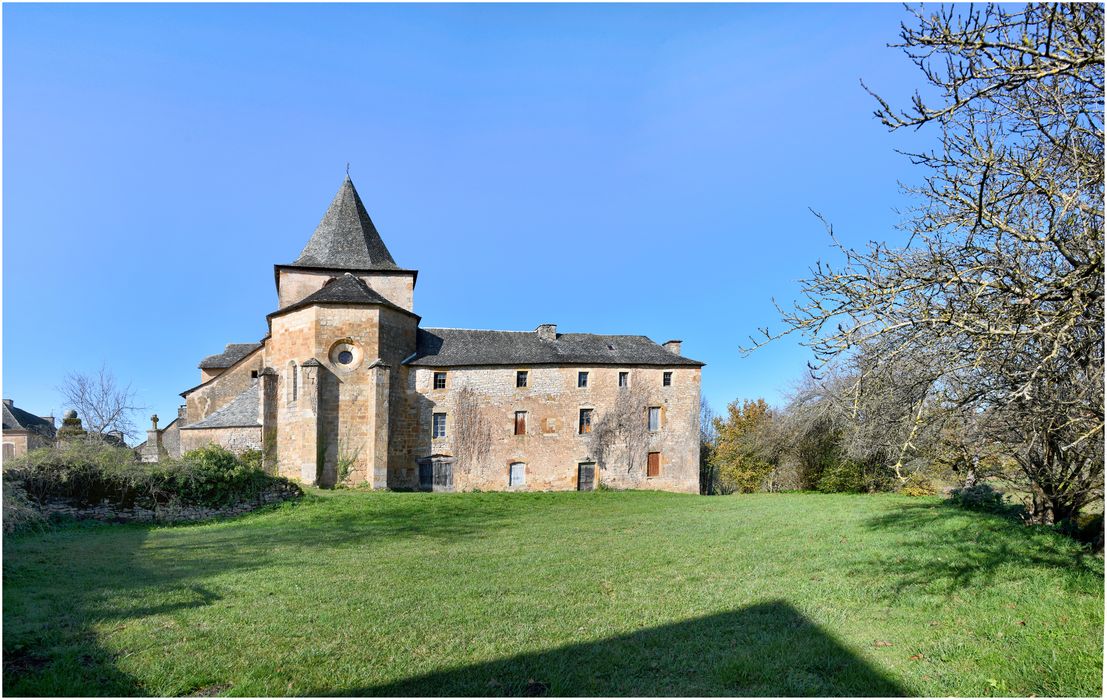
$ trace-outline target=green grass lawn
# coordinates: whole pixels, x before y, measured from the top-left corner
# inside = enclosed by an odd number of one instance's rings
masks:
[[[411,494],[339,491],[311,493],[303,502],[219,523],[173,527],[76,524],[4,539],[4,694],[441,695],[1100,695],[1103,646],[1103,562],[1064,538],[985,515],[954,510],[931,498],[795,494],[707,497],[657,493]]]

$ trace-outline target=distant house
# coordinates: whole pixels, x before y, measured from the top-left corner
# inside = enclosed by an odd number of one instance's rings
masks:
[[[8,459],[20,456],[31,450],[52,445],[55,439],[56,431],[53,416],[41,417],[15,407],[12,399],[3,399],[2,418],[3,459]]]
[[[233,344],[200,362],[200,384],[181,393],[186,401],[173,421],[159,430],[155,417],[139,457],[149,463],[215,442],[233,451],[262,450],[267,467],[283,475],[326,486],[343,482],[381,488],[440,490],[589,490],[600,486],[698,492],[700,381],[702,363],[682,355],[680,340],[657,343],[645,336],[558,332],[555,324],[541,324],[533,332],[423,327],[413,308],[416,271],[398,267],[377,231],[351,181],[347,177],[297,261],[274,266],[279,307],[267,316],[269,333],[258,343]],[[556,274],[535,260],[535,274]],[[459,270],[458,294],[463,294],[465,270]],[[494,300],[472,299],[473,303],[494,306]]]

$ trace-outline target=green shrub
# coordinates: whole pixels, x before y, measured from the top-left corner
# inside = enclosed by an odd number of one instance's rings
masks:
[[[841,458],[824,468],[816,485],[818,491],[826,493],[870,493],[895,491],[899,484],[891,468],[881,462],[871,461],[863,461]]]
[[[243,452],[238,458],[239,462],[246,467],[260,471],[263,471],[263,453],[259,450],[250,449]]]
[[[40,448],[4,464],[4,482],[19,484],[32,501],[41,502],[50,496],[61,497],[80,505],[94,504],[106,499],[131,504],[138,493],[142,491],[148,472],[142,465],[136,464],[132,450],[98,442],[76,440],[63,443],[59,448]]]
[[[987,484],[981,483],[969,487],[951,490],[949,500],[954,504],[960,507],[971,510],[1009,515],[1022,508],[1008,502],[1004,494]]]
[[[78,440],[57,449],[48,448],[34,451],[4,466],[4,486],[14,485],[22,489],[31,502],[43,503],[49,498],[62,498],[81,507],[105,502],[120,507],[194,506],[219,507],[255,501],[268,491],[276,489],[293,498],[303,492],[285,478],[268,475],[257,467],[260,457],[249,453],[244,460],[222,447],[212,445],[187,453],[179,460],[150,465],[137,463],[132,450]]]
[[[1062,521],[1056,524],[1054,528],[1064,534],[1088,546],[1095,552],[1102,552],[1104,548],[1104,513],[1082,514],[1072,519]]]
[[[826,493],[859,493],[865,491],[865,476],[859,463],[847,460],[843,460],[826,467],[823,471],[817,484],[817,490]]]
[[[41,527],[46,523],[40,512],[28,498],[22,487],[14,483],[4,484],[3,495],[3,531],[8,532]]]
[[[184,454],[179,462],[173,462],[151,469],[151,493],[157,502],[169,502],[181,505],[219,507],[254,499],[276,481],[282,481],[244,463],[231,451],[216,445],[210,445]]]
[[[937,492],[931,480],[925,475],[918,472],[914,472],[908,476],[906,481],[900,488],[901,493],[908,496],[914,497],[935,495]]]

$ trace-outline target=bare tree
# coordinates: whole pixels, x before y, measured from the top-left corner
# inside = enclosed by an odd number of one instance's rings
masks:
[[[718,470],[713,459],[713,451],[718,435],[714,423],[715,413],[706,399],[701,394],[700,407],[700,493],[707,495],[716,494],[718,485]]]
[[[650,437],[646,412],[650,402],[647,393],[636,385],[623,390],[623,394],[618,401],[595,422],[589,435],[590,450],[599,468],[603,471],[621,469],[628,478],[637,471],[644,477]]]
[[[64,398],[67,405],[77,412],[89,437],[102,437],[115,433],[131,438],[138,436],[138,430],[134,422],[136,413],[144,408],[136,402],[136,393],[129,384],[120,386],[114,374],[103,364],[96,374],[73,372],[67,374],[62,385],[56,388]]]
[[[476,483],[482,484],[488,480],[492,466],[488,460],[492,442],[491,427],[482,409],[482,404],[475,390],[470,387],[464,387],[457,394],[455,413],[457,417],[454,444],[459,467],[472,474]]]
[[[927,173],[921,186],[907,188],[919,201],[904,228],[910,236],[902,248],[875,242],[857,251],[832,240],[844,259],[839,265],[817,264],[803,284],[804,299],[782,313],[787,329],[754,342],[752,348],[787,333],[805,333],[818,358],[817,367],[865,352],[872,362],[859,364],[853,395],[864,396],[865,385],[894,365],[918,368],[913,425],[901,440],[901,463],[916,433],[944,411],[982,418],[990,438],[1005,445],[1033,493],[1032,511],[1042,523],[1072,518],[1087,502],[1102,498],[1103,472],[1104,265],[1103,8],[1093,4],[1032,4],[1023,8],[995,5],[912,10],[912,22],[902,26],[900,47],[917,64],[937,101],[931,105],[918,93],[907,111],[896,111],[878,96],[877,118],[890,129],[938,127],[940,148],[908,156]]]

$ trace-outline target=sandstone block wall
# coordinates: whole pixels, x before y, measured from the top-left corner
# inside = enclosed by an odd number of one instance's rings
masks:
[[[366,482],[375,487],[387,487],[390,442],[388,438],[394,397],[402,401],[404,394],[402,385],[393,390],[391,378],[414,348],[417,318],[386,308],[351,305],[330,305],[305,308],[275,317],[265,354],[266,363],[278,372],[278,399],[276,448],[280,474],[329,486],[341,481],[356,484]],[[350,350],[355,360],[346,366],[338,362],[336,350]],[[307,359],[319,362],[319,366],[304,373],[303,364]],[[298,388],[294,399],[292,389],[294,380]],[[378,446],[378,436],[386,436]]]
[[[23,455],[35,447],[30,446],[33,440],[26,432],[5,432],[3,435],[3,458],[8,459],[18,457]]]
[[[301,300],[318,290],[330,279],[336,276],[335,271],[319,271],[292,269],[280,269],[278,273],[279,277],[279,308],[284,308]],[[358,275],[369,287],[394,304],[410,311],[413,310],[413,297],[415,273],[406,271],[367,273]]]
[[[645,488],[698,493],[700,369],[696,368],[566,367],[489,368],[446,369],[447,388],[433,389],[434,368],[418,368],[409,375],[409,394],[416,418],[415,458],[441,453],[454,456],[454,489],[508,489],[510,464],[525,463],[525,489],[576,489],[580,463],[595,463],[595,481],[616,488]],[[412,465],[397,464],[392,477],[397,486],[415,486],[418,478]],[[446,413],[447,437],[431,438],[433,413]],[[579,421],[581,408],[592,409],[592,432],[580,434]],[[659,428],[654,432],[648,430],[648,407],[660,408]],[[649,452],[658,452],[659,475],[647,476]],[[515,435],[516,412],[526,412],[526,433]],[[528,370],[528,387],[516,388],[516,371]],[[578,372],[588,371],[588,387],[578,387]],[[619,372],[628,372],[629,387],[618,387]],[[664,371],[672,371],[672,386],[663,386],[662,377]]]
[[[261,450],[261,427],[241,427],[237,428],[184,429],[179,431],[180,447],[181,453],[204,447],[210,444],[220,445],[239,455],[249,449]]]
[[[263,366],[263,351],[259,348],[234,366],[222,371],[211,383],[200,386],[186,396],[186,425],[199,421],[224,406],[248,388],[255,380],[256,374]]]

